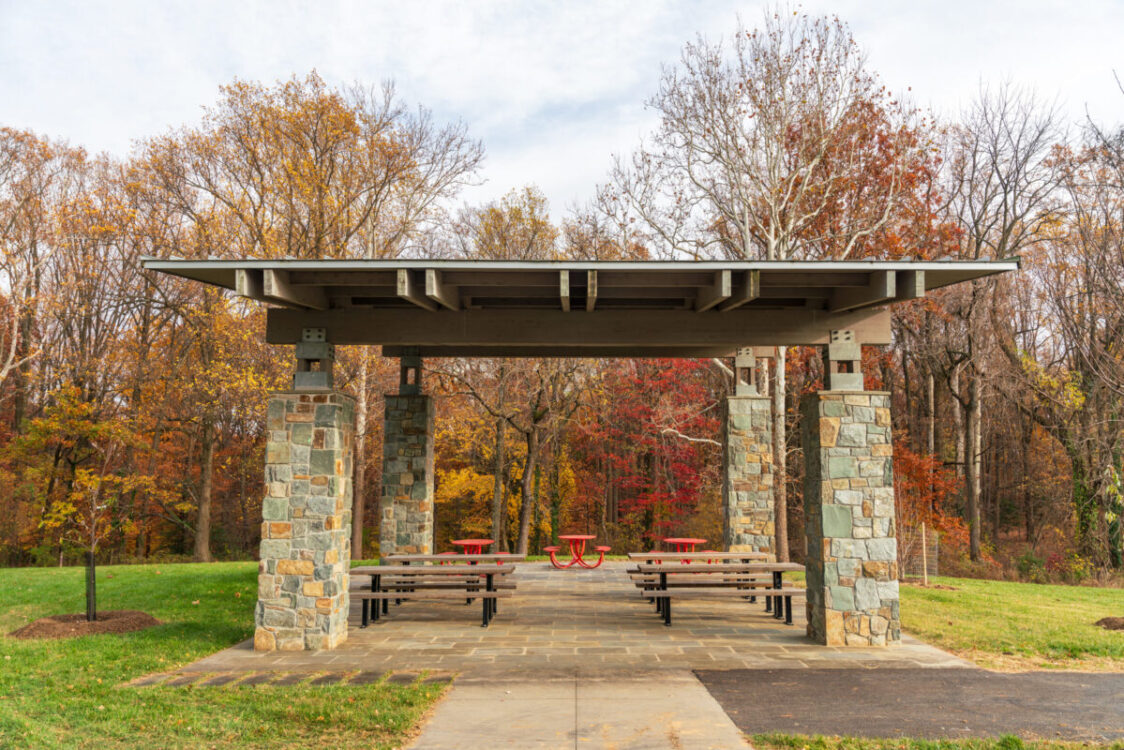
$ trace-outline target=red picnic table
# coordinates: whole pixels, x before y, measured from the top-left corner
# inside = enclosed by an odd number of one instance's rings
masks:
[[[595,539],[595,535],[573,534],[559,535],[559,539],[568,543],[570,550],[571,557],[570,561],[564,564],[557,560],[556,553],[560,547],[549,547],[543,548],[549,553],[551,564],[558,569],[572,568],[575,564],[588,569],[597,568],[603,563],[605,553],[611,549],[607,546],[597,546],[593,549],[599,553],[599,557],[596,563],[590,564],[583,559],[586,542]]]
[[[705,544],[707,540],[702,538],[676,537],[668,537],[663,539],[664,543],[676,545],[675,553],[695,552],[695,547],[699,544]],[[690,560],[684,559],[682,563],[689,564]]]
[[[451,540],[451,544],[462,547],[462,554],[483,554],[483,548],[494,543],[494,539],[479,539],[474,538],[468,539]]]

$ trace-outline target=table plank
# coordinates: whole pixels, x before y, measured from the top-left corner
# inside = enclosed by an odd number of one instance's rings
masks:
[[[640,573],[663,573],[670,575],[681,573],[691,573],[706,572],[717,573],[728,572],[733,573],[796,572],[805,570],[804,566],[794,563],[718,563],[714,564],[698,563],[669,565],[646,563],[640,563],[637,567]]]

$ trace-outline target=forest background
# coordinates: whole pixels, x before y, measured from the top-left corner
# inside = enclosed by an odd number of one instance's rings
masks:
[[[0,127],[0,564],[62,566],[93,550],[100,561],[251,559],[260,540],[265,405],[270,391],[286,388],[294,366],[290,350],[265,346],[263,309],[233,296],[143,270],[141,258],[440,258],[530,260],[877,259],[1021,259],[1021,272],[959,286],[894,308],[894,345],[863,350],[866,385],[893,393],[894,465],[902,555],[914,554],[921,525],[940,534],[942,572],[1074,582],[1117,579],[1124,564],[1124,427],[1124,129],[1092,122],[1067,123],[1049,102],[1007,83],[986,84],[956,121],[940,121],[886,90],[841,20],[777,11],[717,42],[695,41],[663,71],[649,103],[661,124],[628,155],[618,157],[593,201],[554,219],[540,190],[525,185],[486,205],[458,204],[458,192],[475,181],[485,152],[465,123],[439,123],[423,108],[405,106],[391,85],[331,87],[315,71],[270,85],[235,79],[198,121],[138,143],[123,161],[25,131]],[[732,391],[729,360],[535,360],[447,359],[426,362],[425,388],[437,399],[436,549],[461,536],[493,536],[501,549],[536,552],[565,532],[591,532],[620,551],[648,549],[671,533],[721,540],[721,400]],[[371,346],[338,348],[335,384],[358,399],[354,557],[377,557],[383,395],[397,391],[398,365]],[[820,359],[812,348],[779,348],[760,372],[775,405],[777,542],[781,557],[804,557],[799,399],[820,386]]]

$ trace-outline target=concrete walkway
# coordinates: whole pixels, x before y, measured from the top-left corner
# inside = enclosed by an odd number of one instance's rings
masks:
[[[415,750],[468,750],[496,748],[601,748],[617,750],[694,749],[732,750],[749,747],[739,730],[702,684],[686,670],[662,670],[615,675],[583,670],[567,670],[528,676],[526,672],[486,675],[461,675],[450,694],[437,707],[418,740],[411,746]]]

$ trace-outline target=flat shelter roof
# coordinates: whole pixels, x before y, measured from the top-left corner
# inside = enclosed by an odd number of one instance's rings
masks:
[[[385,355],[396,356],[408,347],[423,356],[729,356],[739,347],[825,344],[832,330],[853,330],[857,341],[868,344],[890,344],[889,303],[919,298],[935,289],[1018,269],[1018,259],[973,262],[795,261],[619,262],[589,261],[300,260],[165,260],[144,259],[148,269],[228,289],[272,306],[267,313],[267,341],[276,344],[295,344],[305,328],[322,328],[331,343],[383,345]]]

